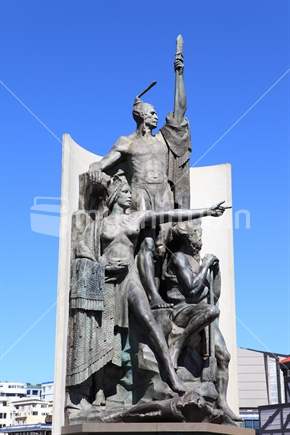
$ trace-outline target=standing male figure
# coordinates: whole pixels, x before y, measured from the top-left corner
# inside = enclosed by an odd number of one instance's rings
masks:
[[[116,142],[109,153],[98,162],[92,164],[89,170],[91,182],[96,183],[100,180],[100,171],[105,171],[111,170],[121,162],[126,162],[127,180],[132,190],[132,204],[131,208],[133,211],[146,210],[165,211],[175,208],[190,208],[189,171],[189,162],[191,149],[189,125],[187,120],[184,116],[186,109],[186,98],[183,75],[183,68],[182,39],[180,35],[177,39],[177,52],[175,58],[174,67],[176,75],[174,112],[169,114],[166,119],[166,124],[154,136],[152,132],[157,127],[158,117],[152,105],[141,101],[140,97],[151,88],[153,84],[135,99],[133,110],[133,117],[136,122],[136,131],[128,136],[121,136]],[[155,242],[156,229],[144,229],[140,237],[141,244],[138,256],[138,268],[142,284],[146,291],[152,309],[168,307],[159,294],[155,278],[154,251],[157,258],[157,265],[161,263],[164,257],[167,243],[170,237],[168,226],[162,225]]]

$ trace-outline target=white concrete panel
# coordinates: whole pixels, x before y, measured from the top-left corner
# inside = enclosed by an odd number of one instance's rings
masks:
[[[53,435],[61,435],[61,427],[64,422],[65,382],[66,370],[66,355],[68,312],[69,289],[70,269],[70,251],[71,241],[70,237],[72,213],[78,209],[79,185],[78,178],[80,174],[86,172],[90,164],[101,158],[84,149],[75,143],[69,134],[63,135],[62,164],[61,212],[60,229],[59,259],[58,270],[58,294],[57,309],[56,332],[55,366],[54,381],[54,402],[53,425]]]
[[[239,408],[238,399],[237,360],[236,335],[236,318],[235,301],[234,278],[233,235],[233,229],[232,210],[227,210],[223,216],[219,218],[207,217],[203,219],[203,245],[202,254],[211,253],[216,255],[220,260],[222,279],[222,287],[219,305],[221,312],[219,324],[231,356],[229,375],[228,402],[231,408],[237,413]],[[224,200],[226,205],[232,205],[231,176],[231,165],[226,164],[212,166],[195,168],[191,168],[191,208],[198,208],[207,207]]]

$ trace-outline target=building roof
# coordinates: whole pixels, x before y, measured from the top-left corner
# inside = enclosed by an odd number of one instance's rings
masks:
[[[277,359],[278,359],[282,357],[288,357],[288,355],[287,354],[277,353],[276,353],[265,351],[255,349],[247,348],[239,348],[242,349],[254,352],[259,353],[266,355],[270,355],[268,356],[273,357]]]
[[[10,426],[6,426],[0,429],[0,433],[18,433],[22,432],[25,433],[45,431],[51,431],[52,429],[52,424],[38,423],[39,424],[24,425]]]
[[[280,359],[278,363],[281,364],[290,363],[290,356],[288,356],[288,357],[281,360]]]
[[[42,398],[36,397],[34,398],[30,396],[26,396],[21,398],[17,397],[12,397],[11,400],[12,398],[11,402],[15,405],[33,404],[49,404],[50,402],[40,399]]]

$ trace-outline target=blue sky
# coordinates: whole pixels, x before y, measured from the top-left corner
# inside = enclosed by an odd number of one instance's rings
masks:
[[[131,114],[134,97],[154,80],[158,83],[146,97],[156,107],[160,126],[173,105],[174,74],[173,65],[176,37],[180,32],[184,37],[185,77],[193,149],[191,163],[202,166],[231,162],[233,181],[233,213],[243,209],[250,211],[251,221],[250,229],[245,229],[245,221],[234,232],[236,294],[237,318],[237,338],[238,346],[287,354],[290,350],[289,224],[289,1],[39,1],[1,1],[1,332],[1,380],[36,382],[53,380],[58,250],[58,238],[33,232],[30,225],[30,215],[35,197],[59,197],[61,180],[61,135],[68,132],[78,144],[97,154],[105,155],[120,135],[131,133],[135,127]],[[215,144],[213,148],[201,158]]]

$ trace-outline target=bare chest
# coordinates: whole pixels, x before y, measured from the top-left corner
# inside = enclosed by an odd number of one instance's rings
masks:
[[[104,220],[101,233],[101,241],[106,244],[116,241],[116,242],[121,240],[126,243],[126,240],[133,242],[138,238],[140,232],[139,223],[130,215],[123,217],[119,219],[110,220],[109,218],[105,219]]]
[[[164,141],[158,136],[146,140],[139,138],[131,144],[129,155],[133,174],[133,181],[139,183],[153,183],[155,184],[162,183],[167,180],[168,164],[168,150]]]
[[[149,159],[149,160],[153,160],[165,162],[167,160],[168,152],[167,146],[160,136],[160,135],[156,136],[152,136],[150,139],[138,138],[132,142],[130,146],[129,153],[131,157],[132,162],[138,163],[140,162],[144,162]]]

